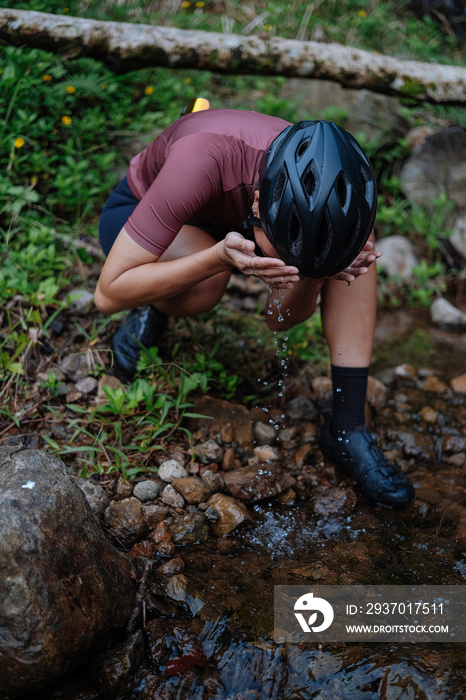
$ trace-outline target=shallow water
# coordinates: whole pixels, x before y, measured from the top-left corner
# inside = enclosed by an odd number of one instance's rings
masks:
[[[211,698],[228,700],[261,699],[293,700],[353,698],[357,700],[396,699],[455,700],[466,697],[466,644],[423,643],[275,644],[273,640],[273,585],[354,584],[439,584],[466,585],[465,538],[458,535],[458,521],[448,515],[448,508],[440,511],[428,494],[435,493],[442,503],[466,506],[466,479],[464,467],[412,459],[410,475],[417,488],[428,496],[401,513],[370,505],[359,497],[354,509],[339,511],[328,507],[337,483],[320,479],[320,514],[311,500],[287,506],[265,501],[253,507],[255,522],[225,538],[182,550],[186,575],[205,605],[188,624],[201,643],[207,664],[167,679],[162,665],[154,675],[146,675],[135,696],[142,700]],[[466,336],[433,330],[424,319],[403,313],[390,314],[380,323],[375,345],[373,373],[403,363],[411,363],[416,369],[429,368],[444,382],[466,371]],[[415,416],[427,402],[442,413],[436,436],[450,432],[465,433],[465,398],[444,399],[412,388],[403,389],[409,412],[402,430],[425,431]],[[380,428],[399,427],[400,416],[396,390],[379,420]],[[167,619],[167,632],[177,625]]]

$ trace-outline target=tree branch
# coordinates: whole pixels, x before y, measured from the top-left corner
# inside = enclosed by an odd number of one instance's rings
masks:
[[[60,53],[69,57],[88,56],[100,60],[117,72],[152,66],[208,70],[219,73],[277,75],[330,80],[350,88],[362,88],[389,95],[434,103],[459,105],[466,104],[466,71],[464,67],[404,60],[332,43],[293,40],[276,37],[247,36],[138,24],[100,21],[45,13],[0,8],[0,39],[16,46],[27,46]]]

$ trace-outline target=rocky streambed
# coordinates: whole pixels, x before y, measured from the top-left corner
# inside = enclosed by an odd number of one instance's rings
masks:
[[[463,644],[276,644],[273,640],[273,585],[349,584],[465,584],[466,576],[466,391],[460,335],[436,331],[429,341],[435,352],[429,366],[415,361],[423,354],[413,348],[413,318],[388,319],[383,328],[396,324],[396,338],[391,351],[387,336],[379,336],[368,397],[368,415],[388,456],[409,475],[416,487],[416,501],[400,513],[369,505],[359,494],[351,481],[324,460],[318,445],[319,420],[330,389],[328,376],[294,376],[279,408],[265,411],[204,397],[197,407],[199,413],[213,416],[190,426],[194,436],[193,453],[187,454],[175,446],[160,458],[158,474],[138,476],[132,483],[121,479],[74,477],[103,533],[131,563],[134,598],[126,628],[86,658],[79,667],[43,690],[23,695],[33,700],[161,699],[326,698],[458,698],[463,696],[466,657]],[[389,364],[403,355],[411,362]]]

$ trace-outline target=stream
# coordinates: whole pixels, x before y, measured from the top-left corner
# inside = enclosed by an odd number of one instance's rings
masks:
[[[371,375],[384,376],[406,362],[414,368],[390,387],[387,401],[376,417],[376,433],[385,436],[384,450],[400,450],[400,441],[407,432],[416,436],[413,446],[404,448],[404,465],[417,490],[415,504],[399,512],[369,504],[349,487],[340,488],[338,473],[323,462],[310,461],[303,472],[310,496],[285,503],[266,499],[249,506],[254,519],[226,536],[176,548],[184,563],[183,576],[172,578],[186,583],[166,597],[167,589],[157,580],[145,598],[141,626],[123,648],[125,653],[107,662],[106,677],[115,679],[105,686],[100,673],[97,692],[94,676],[82,685],[83,674],[49,694],[39,694],[38,700],[65,698],[73,700],[245,700],[448,700],[466,698],[466,645],[462,643],[369,642],[280,644],[274,641],[274,586],[293,585],[466,585],[466,469],[464,451],[440,457],[444,436],[463,439],[466,433],[466,394],[450,392],[447,382],[466,372],[466,335],[438,330],[415,313],[401,311],[385,313],[378,323]],[[425,390],[421,378],[433,373],[440,386]],[[433,447],[430,460],[423,445],[426,440]]]
[[[184,549],[185,574],[206,604],[191,620],[184,620],[180,630],[175,619],[167,647],[174,647],[188,629],[201,641],[205,664],[166,679],[163,674],[145,675],[135,696],[142,700],[215,698],[229,700],[258,699],[296,700],[352,698],[359,700],[457,699],[466,697],[466,646],[461,643],[404,643],[276,644],[272,641],[274,585],[348,584],[448,584],[461,586],[466,584],[466,538],[461,534],[462,510],[453,514],[451,504],[460,509],[466,505],[466,476],[464,464],[429,463],[413,458],[409,471],[420,496],[413,507],[400,512],[374,507],[360,499],[350,513],[331,506],[331,495],[317,504],[313,502],[285,505],[264,501],[254,507],[255,521],[224,538]],[[412,364],[418,372],[427,367],[443,382],[466,371],[466,336],[440,331],[408,312],[387,313],[379,322],[375,345],[373,374],[404,363]],[[391,391],[387,406],[377,420],[378,429],[398,428],[402,417],[404,431],[432,432],[437,442],[439,434],[451,432],[465,435],[466,409],[464,396],[446,397],[440,393],[427,393],[408,383]],[[427,404],[440,415],[436,429],[421,423],[419,410]]]

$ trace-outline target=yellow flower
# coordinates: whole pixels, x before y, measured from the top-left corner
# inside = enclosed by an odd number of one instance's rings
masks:
[[[61,120],[64,125],[69,125],[72,123],[72,119],[67,115],[65,115],[61,117]]]
[[[199,2],[196,2],[196,6],[197,8],[201,8],[204,7],[205,4],[206,3],[201,0],[197,1]]]
[[[43,77],[43,81],[49,81],[53,79],[53,77],[49,74],[45,74]]]
[[[358,15],[363,18],[367,17],[367,12],[363,10],[359,10],[361,11],[358,11]]]
[[[22,138],[19,137],[15,139],[14,144],[15,148],[18,149],[23,147],[25,142],[24,141]]]
[[[69,84],[66,88],[66,92],[69,94],[72,94],[76,91],[74,87],[70,85]]]
[[[273,29],[273,25],[271,24],[266,24],[265,26],[265,30],[270,31]]]
[[[185,9],[189,7],[190,5],[190,4],[189,0],[183,0],[180,5],[181,7],[181,8]]]
[[[184,79],[184,83],[187,84],[191,83],[191,81],[192,83],[191,78],[187,77],[185,78]]]
[[[145,93],[146,95],[150,95],[153,94],[154,90],[154,87],[151,85],[147,85],[145,89]]]

